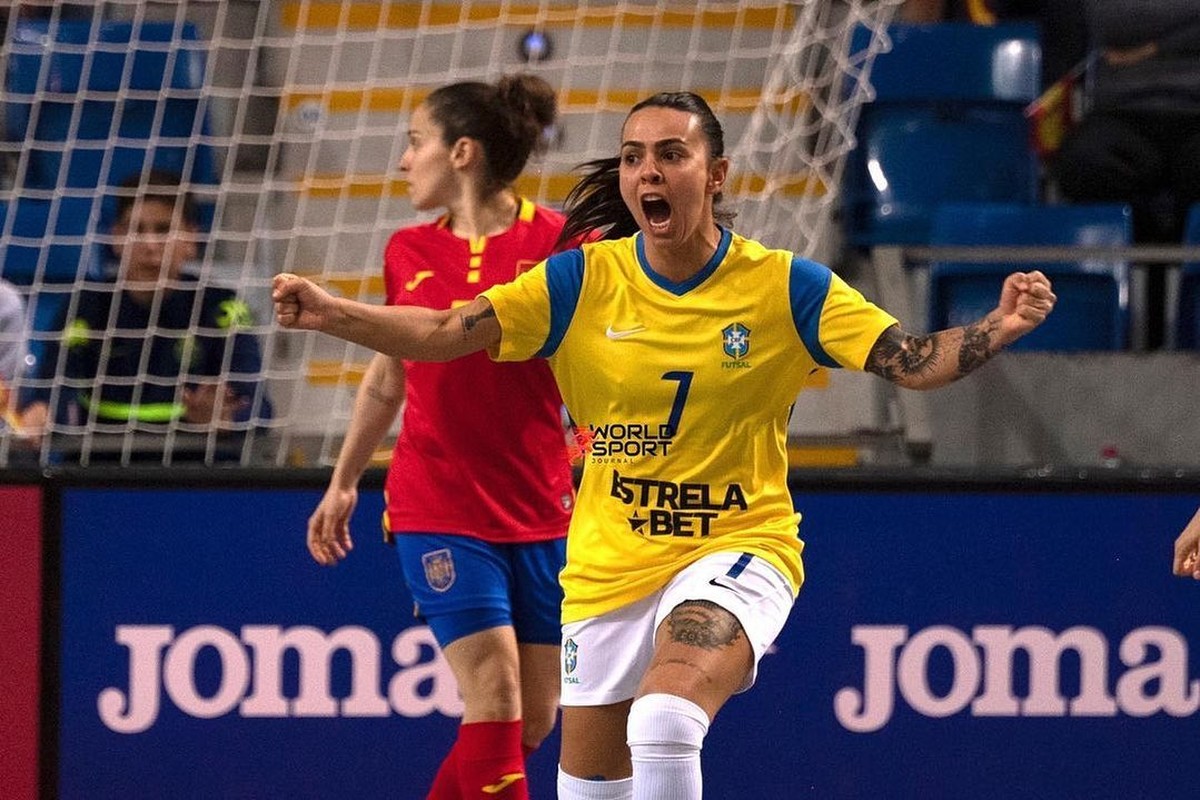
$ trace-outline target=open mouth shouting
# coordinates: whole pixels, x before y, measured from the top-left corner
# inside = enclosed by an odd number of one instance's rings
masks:
[[[671,216],[671,207],[668,201],[659,194],[647,193],[641,197],[641,208],[649,229],[655,233],[663,233],[667,230]]]

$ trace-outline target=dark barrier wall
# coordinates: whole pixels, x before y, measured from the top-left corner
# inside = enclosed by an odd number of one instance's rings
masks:
[[[5,548],[0,583],[0,718],[3,722],[4,744],[0,748],[0,784],[6,797],[25,800],[37,797],[39,724],[39,660],[41,624],[41,489],[35,486],[0,485],[0,538]]]
[[[1200,492],[961,485],[824,487],[797,485],[809,578],[776,651],[764,660],[757,688],[729,703],[709,735],[704,752],[707,798],[972,797],[1193,797],[1200,686],[1191,653],[1200,645],[1200,585],[1169,576],[1171,541],[1200,501]],[[394,555],[377,537],[381,505],[376,491],[364,491],[355,520],[356,550],[334,570],[313,565],[303,544],[304,522],[320,495],[309,488],[141,488],[76,485],[61,497],[61,620],[58,683],[58,789],[63,798],[193,797],[198,798],[419,798],[456,725],[459,705],[448,669],[435,655],[427,628],[414,623]],[[535,798],[553,798],[555,739],[534,756],[530,771]]]

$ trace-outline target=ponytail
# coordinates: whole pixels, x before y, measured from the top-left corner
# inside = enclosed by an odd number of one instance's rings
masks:
[[[546,81],[534,75],[523,74],[503,77],[495,85],[479,82],[462,82],[443,86],[431,93],[425,102],[433,119],[443,129],[443,140],[448,147],[462,137],[474,139],[483,146],[486,164],[486,179],[491,190],[498,190],[512,184],[524,168],[531,154],[545,142],[545,129],[553,124],[557,116],[557,103],[554,91]]]
[[[568,194],[565,200],[566,220],[558,241],[558,245],[598,231],[606,239],[621,238],[635,234],[638,229],[635,219],[620,194],[619,177],[620,157],[609,157],[584,163],[577,168],[585,173]]]

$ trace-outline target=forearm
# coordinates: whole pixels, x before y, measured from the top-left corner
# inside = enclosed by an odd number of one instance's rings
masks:
[[[435,341],[444,320],[444,313],[422,307],[373,305],[338,297],[334,302],[331,312],[320,331],[369,348],[379,353],[396,358],[427,360],[420,357],[431,349],[430,340]]]
[[[322,328],[324,332],[364,346],[391,357],[419,361],[447,361],[485,348],[499,338],[499,329],[489,303],[478,299],[467,306],[452,310],[438,310],[414,306],[384,306],[367,304],[347,299],[337,299],[334,311]],[[491,323],[486,326],[479,325],[485,318]]]
[[[348,299],[333,297],[311,281],[288,273],[282,273],[274,277],[272,294],[277,321],[285,328],[320,331],[369,348],[394,358],[418,361],[446,361],[500,344],[501,329],[491,304],[482,296],[461,307],[447,310],[438,310],[414,306],[393,306],[371,305]]]
[[[356,396],[352,416],[330,482],[331,487],[347,490],[354,488],[369,464],[378,446],[390,429],[403,403],[404,393],[404,379],[403,366],[389,356],[378,354],[372,358]]]
[[[885,331],[872,349],[864,368],[902,387],[920,390],[937,389],[977,370],[1012,340],[1002,333],[1000,323],[995,314],[990,314],[977,322],[921,336],[907,334],[895,325]]]

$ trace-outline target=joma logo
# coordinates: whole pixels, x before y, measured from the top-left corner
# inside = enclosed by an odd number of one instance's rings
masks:
[[[968,709],[975,717],[1111,717],[1121,713],[1139,718],[1162,712],[1178,717],[1193,715],[1200,706],[1200,681],[1188,680],[1188,641],[1174,629],[1153,626],[1134,629],[1122,639],[1117,653],[1126,668],[1109,691],[1109,642],[1100,630],[1080,625],[1056,634],[1044,627],[976,626],[969,635],[950,626],[931,626],[910,637],[907,626],[853,626],[851,639],[864,653],[864,688],[844,687],[835,694],[834,708],[838,721],[848,730],[866,733],[882,729],[894,714],[897,693],[915,712],[932,718],[948,717]],[[939,648],[950,656],[954,674],[949,688],[939,695],[930,685],[928,671],[930,655]],[[1069,698],[1060,693],[1061,656],[1069,649],[1077,654],[1079,694]],[[1014,691],[1014,657],[1019,650],[1026,654],[1028,666],[1028,696],[1018,697]]]
[[[195,718],[216,718],[236,710],[245,717],[384,717],[394,712],[407,717],[422,717],[438,711],[447,716],[461,716],[463,707],[452,673],[435,646],[432,634],[426,626],[409,627],[392,641],[391,657],[399,668],[387,682],[387,697],[380,693],[382,665],[380,641],[371,629],[347,625],[327,634],[315,627],[243,626],[239,635],[210,624],[193,627],[176,636],[172,625],[121,625],[116,628],[115,641],[129,650],[128,692],[112,686],[99,693],[97,705],[100,718],[109,729],[121,733],[139,733],[152,727],[160,714],[162,690],[180,711]],[[214,691],[203,695],[197,686],[195,666],[198,654],[206,648],[215,651],[220,663],[220,682]],[[330,665],[335,651],[345,651],[350,657],[351,690],[346,698],[333,698],[330,689]],[[299,691],[294,699],[283,694],[283,660],[286,651],[294,651],[298,657]],[[433,660],[421,661],[423,652],[434,652]]]

